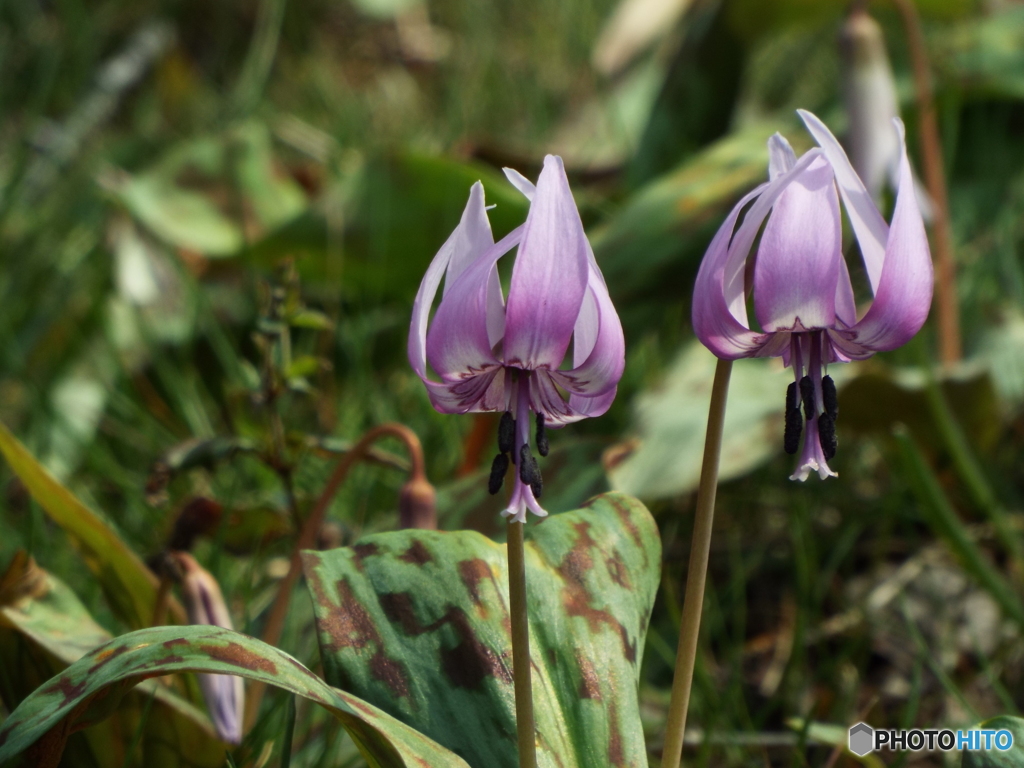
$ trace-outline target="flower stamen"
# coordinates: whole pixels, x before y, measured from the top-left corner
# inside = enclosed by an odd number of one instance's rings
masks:
[[[508,469],[510,461],[507,453],[499,453],[495,457],[492,463],[488,484],[488,490],[491,495],[495,495],[499,492],[503,485],[504,479]]]
[[[498,443],[499,451],[504,454],[512,452],[514,447],[516,424],[514,419],[510,411],[505,411],[502,415],[499,423],[498,434]]]
[[[543,457],[547,456],[549,452],[549,443],[546,431],[545,420],[543,413],[536,413],[536,444],[538,453]]]
[[[791,455],[797,452],[803,427],[803,418],[801,414],[796,382],[791,382],[787,390],[785,418],[784,445],[784,450]]]
[[[810,376],[806,375],[800,379],[799,386],[802,398],[805,418],[809,422],[813,419],[816,412],[814,386]]]
[[[829,375],[825,375],[822,380],[822,393],[823,405],[825,413],[829,415],[833,422],[837,420],[838,412],[838,404],[836,387],[833,380]]]

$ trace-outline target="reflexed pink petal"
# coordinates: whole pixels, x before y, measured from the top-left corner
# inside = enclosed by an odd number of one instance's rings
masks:
[[[835,301],[842,260],[839,202],[835,189],[832,170],[824,158],[819,157],[788,186],[775,203],[761,239],[754,270],[754,302],[758,320],[765,331],[793,328],[798,321],[806,329],[832,327],[835,322]]]
[[[445,276],[445,295],[464,270],[489,247],[494,243],[484,200],[484,192],[482,184],[478,181],[472,185],[469,198],[459,224],[442,247],[442,251],[450,248],[451,254]]]
[[[446,382],[468,377],[500,363],[493,354],[489,336],[488,318],[493,306],[493,273],[498,259],[514,246],[521,236],[522,229],[518,228],[489,248],[464,270],[445,295],[428,330],[424,334],[422,325],[429,310],[427,295],[431,280],[435,293],[437,284],[432,273],[433,263],[425,276],[414,306],[413,322],[410,334],[410,361],[421,378],[427,381],[426,361]],[[424,357],[419,357],[420,349],[425,351]]]
[[[877,292],[885,256],[888,227],[860,178],[852,166],[845,152],[828,128],[813,114],[804,110],[797,110],[808,130],[818,143],[832,167],[852,227],[861,250],[872,291]]]
[[[616,396],[617,386],[601,394],[590,398],[576,394],[570,394],[569,403],[570,408],[578,418],[589,418],[603,415],[611,406]]]
[[[442,278],[446,276],[445,294],[449,292],[456,281],[475,259],[483,255],[488,249],[492,238],[486,216],[482,187],[478,181],[472,186],[468,202],[459,225],[432,260],[422,280],[414,302],[407,351],[411,366],[430,389],[434,383],[427,377],[426,341],[430,311]],[[487,311],[487,334],[492,347],[498,339],[491,340],[491,336],[503,333],[503,317],[498,318],[496,304],[501,298],[497,272],[493,269],[493,276],[488,278]],[[504,239],[506,252],[518,242],[519,228]],[[437,396],[444,399],[444,390],[437,390]]]
[[[517,170],[506,167],[502,169],[509,182],[514,186],[528,199],[532,201],[536,192],[536,187],[533,183]]]
[[[529,379],[529,400],[530,408],[535,412],[544,413],[549,426],[557,427],[580,420],[584,417],[576,413],[564,398],[557,388],[550,371],[541,369],[532,372]]]
[[[856,323],[856,305],[848,269],[845,259],[841,257],[839,260],[840,268],[839,278],[836,286],[835,305],[835,313],[838,320],[844,325],[848,327]]]
[[[522,240],[513,270],[506,310],[504,354],[506,364],[524,369],[557,368],[565,355],[586,290],[588,273],[587,242],[560,158],[547,156],[524,228]]]
[[[502,411],[506,409],[504,368],[492,367],[482,372],[464,379],[448,382],[424,381],[432,404],[436,410],[442,413],[458,414],[462,413],[497,410]]]
[[[723,288],[725,263],[729,255],[729,244],[740,212],[753,198],[762,193],[766,185],[761,185],[739,201],[726,218],[710,244],[700,266],[695,283],[692,308],[692,322],[695,333],[702,343],[718,357],[728,359],[751,356],[764,340],[764,335],[756,333],[740,323],[730,311],[724,297]]]
[[[736,229],[728,246],[728,254],[725,258],[723,272],[723,293],[726,305],[742,326],[749,327],[746,311],[746,265],[750,250],[763,222],[778,198],[785,190],[820,154],[820,150],[813,149],[802,156],[789,171],[755,190],[757,198],[746,212],[741,225]]]
[[[427,360],[436,373],[444,380],[451,381],[469,377],[500,363],[493,353],[488,330],[488,307],[490,276],[493,266],[478,262],[467,269],[443,299],[427,332]]]
[[[795,154],[787,139],[778,132],[768,139],[769,163],[769,180],[773,181],[786,172],[790,171],[797,161]]]
[[[552,371],[551,375],[556,382],[570,393],[592,398],[614,388],[621,377],[625,363],[624,355],[625,347],[623,331],[606,287],[598,272],[592,269],[589,277],[588,288],[574,332],[574,368],[568,371]]]
[[[854,339],[862,347],[876,351],[891,350],[909,341],[918,331],[927,317],[931,302],[933,283],[933,270],[928,242],[915,194],[914,186],[905,146],[903,124],[896,119],[895,124],[901,142],[900,181],[880,279],[873,304],[860,322],[853,326]]]

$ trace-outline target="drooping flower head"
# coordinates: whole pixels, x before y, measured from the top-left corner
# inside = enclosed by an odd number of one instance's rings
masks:
[[[211,625],[233,630],[231,618],[220,588],[215,578],[207,571],[187,552],[176,551],[170,554],[180,571],[182,594],[190,623],[196,625]],[[244,709],[244,692],[242,678],[237,676],[214,674],[199,674],[197,677],[213,723],[220,738],[232,744],[241,744]]]
[[[506,169],[508,178],[531,202],[526,222],[495,244],[487,217],[482,184],[474,183],[460,223],[435,256],[422,280],[414,305],[408,345],[409,361],[426,386],[433,406],[442,413],[503,412],[498,438],[499,452],[492,465],[490,491],[498,492],[510,462],[517,466],[512,496],[504,515],[524,523],[527,508],[540,517],[547,514],[537,501],[542,489],[540,470],[530,448],[531,422],[536,424],[535,445],[542,457],[548,453],[546,427],[559,427],[586,417],[602,415],[611,405],[624,367],[624,340],[621,326],[581,222],[560,158],[548,155],[536,186],[516,172]],[[519,245],[506,298],[497,271],[498,259]],[[443,277],[445,289],[433,320],[428,323],[431,307]],[[562,366],[571,340],[573,348],[571,369]],[[430,377],[428,365],[439,379]]]
[[[785,447],[790,454],[797,451],[805,422],[806,428],[799,466],[791,478],[805,480],[813,469],[823,478],[836,475],[826,464],[836,450],[835,421],[838,412],[834,385],[827,373],[827,364],[869,358],[874,352],[895,349],[910,340],[924,323],[931,303],[933,279],[931,257],[907,157],[903,125],[897,118],[893,123],[901,150],[898,192],[891,224],[886,223],[835,137],[814,114],[798,111],[818,146],[797,159],[786,139],[777,134],[769,140],[769,181],[749,193],[733,208],[707,250],[695,283],[692,320],[697,337],[720,359],[779,356],[795,372],[787,395]],[[840,197],[862,255],[874,301],[858,321],[851,282],[842,251]],[[753,330],[747,316],[747,291],[752,292],[754,313],[761,330]],[[750,250],[767,217],[756,255]]]

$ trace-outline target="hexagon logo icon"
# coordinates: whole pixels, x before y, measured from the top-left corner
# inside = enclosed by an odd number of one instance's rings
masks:
[[[856,755],[862,757],[873,751],[873,738],[874,730],[868,725],[862,722],[853,726],[849,729],[848,742],[849,750]]]

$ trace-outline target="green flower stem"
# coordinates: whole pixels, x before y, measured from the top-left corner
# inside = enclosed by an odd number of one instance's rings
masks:
[[[512,651],[519,761],[520,768],[537,768],[531,670],[524,541],[525,523],[509,522],[507,546],[512,641]]]
[[[681,759],[686,720],[694,670],[713,523],[718,474],[728,387],[732,368],[732,361],[719,360],[716,369],[711,398],[697,502],[675,668],[662,760],[662,768],[679,768]]]

